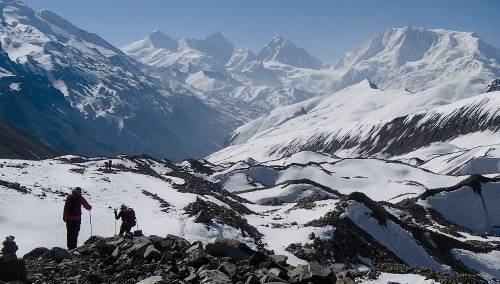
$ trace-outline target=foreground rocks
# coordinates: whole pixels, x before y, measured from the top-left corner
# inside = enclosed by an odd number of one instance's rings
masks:
[[[23,259],[18,259],[16,253],[18,249],[17,245],[14,240],[15,238],[12,236],[8,236],[3,243],[3,248],[1,249],[0,260],[0,281],[25,281],[27,272],[25,262]]]
[[[274,255],[270,252],[262,250],[256,251],[236,240],[220,238],[206,246],[199,242],[191,243],[179,237],[169,235],[165,237],[154,236],[129,238],[118,237],[104,238],[95,236],[85,242],[83,246],[69,252],[61,248],[38,248],[25,255],[27,270],[27,281],[35,283],[139,283],[143,284],[176,283],[199,283],[208,284],[231,283],[253,284],[264,283],[336,283],[337,279],[334,269],[315,262],[295,267],[287,264],[285,256]],[[353,283],[352,279],[345,279],[341,283]]]

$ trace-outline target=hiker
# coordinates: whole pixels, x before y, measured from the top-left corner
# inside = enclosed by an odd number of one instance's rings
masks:
[[[117,220],[121,218],[122,219],[122,223],[120,227],[120,230],[119,235],[121,236],[125,233],[130,234],[131,229],[136,225],[136,221],[135,212],[131,207],[127,207],[126,205],[122,204],[120,208],[120,212],[118,214],[116,208],[114,211],[115,219]]]
[[[112,164],[112,160],[108,160],[107,167],[108,165],[108,170],[111,171]]]
[[[63,215],[63,219],[66,223],[67,231],[67,243],[68,251],[77,247],[77,241],[81,223],[81,206],[90,211],[92,207],[85,199],[82,195],[80,187],[77,187],[72,190],[72,193],[67,196],[65,203]]]

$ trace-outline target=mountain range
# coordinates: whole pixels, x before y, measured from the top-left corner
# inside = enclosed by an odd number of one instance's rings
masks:
[[[231,131],[240,125],[266,114],[275,108],[330,94],[369,78],[381,89],[406,89],[411,92],[417,92],[461,78],[487,83],[500,74],[498,49],[484,42],[473,33],[406,27],[392,29],[376,36],[345,56],[336,65],[325,64],[284,37],[275,36],[257,54],[246,48],[237,48],[220,33],[209,35],[205,39],[173,38],[158,31],[120,49],[94,34],[82,30],[49,10],[35,12],[18,0],[2,0],[0,4],[2,24],[0,57],[2,94],[0,98],[1,119],[34,136],[55,149],[65,152],[92,155],[126,153],[147,153],[158,157],[167,156],[174,159],[204,156],[223,147]]]

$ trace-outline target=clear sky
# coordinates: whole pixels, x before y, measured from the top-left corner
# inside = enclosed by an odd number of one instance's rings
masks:
[[[214,32],[220,32],[239,47],[247,47],[257,52],[273,35],[278,34],[286,37],[327,63],[333,63],[344,54],[371,37],[392,27],[409,25],[430,28],[441,28],[476,32],[486,41],[500,48],[500,1],[494,0],[256,0],[67,0],[24,0],[26,4],[36,10],[44,8],[54,11],[81,28],[99,35],[116,46],[121,46],[141,38],[152,31],[158,29],[169,35],[202,38]]]

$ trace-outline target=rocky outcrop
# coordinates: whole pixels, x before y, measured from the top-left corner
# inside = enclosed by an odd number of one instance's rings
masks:
[[[238,283],[246,283],[251,284],[276,282],[285,283],[335,283],[336,276],[333,269],[317,263],[312,263],[296,267],[286,264],[286,257],[274,255],[267,251],[256,251],[234,239],[218,239],[213,243],[207,244],[206,249],[201,242],[190,243],[184,239],[171,235],[164,237],[155,236],[130,238],[116,237],[112,238],[92,237],[82,246],[69,252],[60,248],[47,249],[43,248],[37,248],[25,255],[28,271],[27,281],[37,283],[60,283],[68,281],[82,283],[139,283],[143,284],[164,283],[201,283],[205,284]]]
[[[0,281],[25,281],[27,276],[26,265],[24,259],[18,259],[16,254],[18,247],[14,240],[15,238],[9,235],[3,243],[3,247],[1,251],[0,258]]]
[[[488,86],[484,92],[485,93],[493,92],[496,91],[500,91],[500,79],[496,79],[489,85]]]

